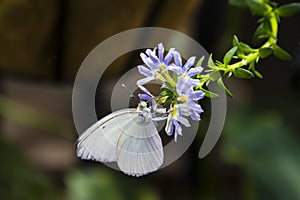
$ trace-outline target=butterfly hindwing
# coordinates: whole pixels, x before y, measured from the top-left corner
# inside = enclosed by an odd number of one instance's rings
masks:
[[[117,144],[117,155],[118,157],[117,162],[120,169],[125,173],[129,175],[136,176],[140,176],[155,171],[162,165],[163,161],[163,148],[161,139],[153,122],[152,121],[146,122],[141,122],[136,118],[131,121],[121,135]]]

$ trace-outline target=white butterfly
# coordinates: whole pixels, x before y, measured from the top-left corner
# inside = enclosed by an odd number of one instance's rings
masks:
[[[82,159],[93,160],[103,162],[112,162],[116,161],[120,170],[129,175],[138,177],[155,171],[163,164],[163,149],[162,142],[154,123],[151,118],[149,109],[145,102],[141,102],[137,109],[130,108],[117,111],[110,114],[97,122],[89,128],[78,138],[77,149],[77,156]]]

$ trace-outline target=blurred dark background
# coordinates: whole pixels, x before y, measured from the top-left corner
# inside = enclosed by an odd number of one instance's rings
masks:
[[[209,120],[209,111],[203,114],[197,138],[187,152],[178,160],[169,166],[154,173],[141,178],[131,178],[100,163],[82,161],[75,157],[75,143],[77,136],[72,119],[71,101],[72,87],[77,71],[87,54],[98,44],[114,34],[133,28],[148,26],[164,27],[180,31],[192,37],[217,59],[222,59],[223,54],[231,47],[232,36],[236,34],[241,40],[254,46],[260,45],[251,41],[258,19],[247,10],[232,7],[224,0],[167,0],[163,1],[155,0],[112,0],[108,1],[92,0],[44,0],[0,0],[0,7],[0,150],[0,199],[11,200],[60,199],[81,200],[110,199],[114,200],[127,199],[157,200],[162,199],[202,199],[206,200],[223,199],[300,199],[300,148],[299,144],[300,94],[300,14],[281,20],[278,44],[292,54],[293,60],[289,62],[280,61],[273,56],[263,60],[256,67],[264,75],[264,79],[240,80],[234,78],[225,81],[235,96],[228,99],[228,109],[226,123],[221,137],[213,151],[206,158],[199,160],[198,154]],[[105,74],[102,85],[111,78],[117,78],[137,63],[137,59],[130,55],[125,55],[116,60]],[[99,117],[109,112],[111,108],[98,106]],[[200,103],[209,110],[209,99]],[[98,104],[103,104],[101,97],[96,99]],[[279,4],[293,2],[280,0]],[[107,97],[111,95],[108,90]]]

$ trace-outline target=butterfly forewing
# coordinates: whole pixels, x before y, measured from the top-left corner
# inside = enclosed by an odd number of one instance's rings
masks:
[[[77,145],[77,156],[83,159],[100,161],[101,162],[110,162],[117,161],[117,155],[116,150],[117,142],[121,135],[123,130],[130,122],[134,118],[139,114],[135,109],[125,109],[123,110],[117,111],[108,115],[97,122],[89,128],[79,137]]]

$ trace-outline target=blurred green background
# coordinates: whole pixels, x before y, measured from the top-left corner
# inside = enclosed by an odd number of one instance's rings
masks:
[[[167,0],[163,1],[155,0],[112,0],[108,1],[94,0],[43,0],[0,0],[0,170],[0,199],[7,200],[63,199],[78,200],[112,200],[135,199],[148,200],[171,199],[211,200],[218,199],[284,199],[295,200],[300,199],[300,132],[300,92],[300,14],[281,20],[278,44],[294,56],[291,62],[281,61],[272,56],[260,62],[257,67],[264,75],[264,79],[240,80],[233,78],[225,82],[234,94],[234,98],[228,98],[228,110],[224,130],[216,146],[208,156],[200,160],[198,154],[209,120],[209,99],[200,102],[207,111],[202,115],[198,136],[189,149],[181,158],[169,166],[157,172],[141,178],[131,178],[100,163],[78,160],[75,155],[75,143],[77,136],[72,120],[71,105],[72,86],[78,69],[83,60],[90,51],[103,40],[122,31],[143,26],[155,26],[168,28],[180,31],[194,38],[209,52],[214,53],[214,57],[220,59],[231,46],[232,37],[235,33],[243,41],[255,45],[252,41],[252,34],[256,27],[258,18],[254,16],[247,10],[232,7],[224,0]],[[122,73],[141,62],[132,55],[125,55],[116,60],[105,73],[101,89],[110,97],[110,91],[106,90]],[[111,111],[109,107],[98,107],[99,117]],[[96,100],[100,106],[108,101],[101,95]],[[291,2],[280,0],[279,4]]]

